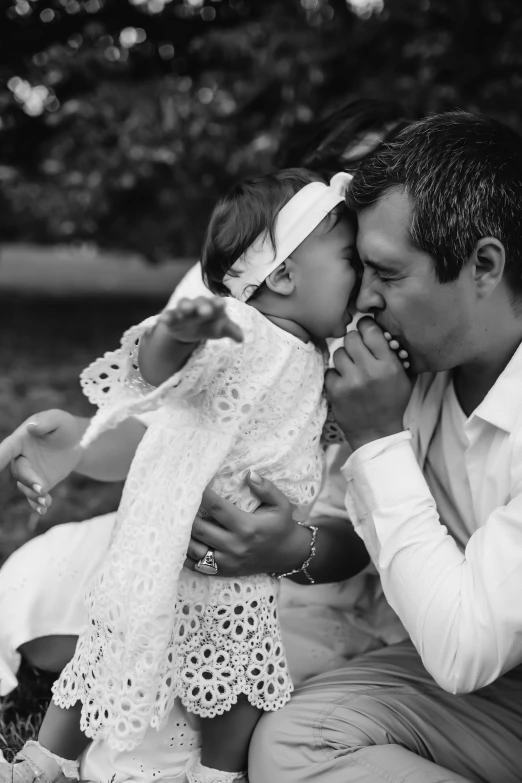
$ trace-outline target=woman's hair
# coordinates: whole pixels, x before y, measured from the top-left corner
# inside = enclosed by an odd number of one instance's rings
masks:
[[[404,108],[394,102],[369,99],[351,98],[344,101],[334,109],[329,111],[316,121],[299,125],[291,129],[286,140],[281,145],[281,150],[276,162],[282,168],[293,166],[304,166],[319,173],[327,178],[341,170],[354,171],[363,160],[383,141],[390,141],[412,121]]]
[[[275,249],[275,225],[277,216],[282,208],[298,192],[309,183],[316,181],[323,181],[320,176],[303,168],[293,168],[256,178],[245,180],[234,187],[223,197],[219,200],[211,216],[204,243],[201,260],[204,282],[213,293],[219,295],[229,295],[229,291],[223,283],[223,279],[234,263],[252,244],[260,235],[268,234]]]
[[[391,143],[385,144],[360,167],[351,183],[347,203],[358,213],[370,208],[394,189],[404,190],[412,201],[412,221],[409,229],[412,245],[432,256],[437,279],[443,283],[457,279],[479,240],[484,237],[496,237],[504,246],[506,255],[505,278],[516,298],[522,298],[522,137],[506,126],[493,119],[464,112],[450,112],[428,117],[409,126]]]

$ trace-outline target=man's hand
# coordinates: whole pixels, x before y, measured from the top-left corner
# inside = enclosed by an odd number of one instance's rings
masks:
[[[20,490],[26,497],[32,508],[43,514],[52,501],[48,491],[71,473],[79,463],[82,455],[82,450],[79,445],[83,430],[77,418],[62,410],[50,410],[35,415],[22,424],[0,444],[0,470],[5,469],[10,463],[12,472]]]
[[[370,318],[362,318],[354,331],[349,332],[344,339],[344,347],[337,350],[333,357],[335,369],[328,370],[325,382],[327,394],[332,406],[334,416],[354,451],[367,443],[403,430],[403,418],[412,390],[412,384],[399,359],[388,344],[379,326]]]
[[[243,335],[239,326],[228,317],[225,308],[225,300],[218,298],[198,297],[194,299],[182,298],[174,308],[165,310],[160,317],[160,322],[166,326],[171,337],[182,343],[196,343],[203,340],[227,337],[242,343]]]

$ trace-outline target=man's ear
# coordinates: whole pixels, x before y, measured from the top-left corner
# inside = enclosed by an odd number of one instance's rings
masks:
[[[292,294],[295,289],[295,280],[292,268],[291,259],[289,258],[283,262],[266,278],[265,283],[270,290],[282,296],[288,296]]]
[[[474,251],[468,262],[470,267],[479,296],[488,296],[498,285],[501,281],[503,277],[505,266],[505,250],[501,241],[493,237],[485,237],[478,241]]]

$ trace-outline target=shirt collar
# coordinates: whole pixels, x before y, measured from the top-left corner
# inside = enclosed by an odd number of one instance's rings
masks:
[[[469,421],[477,417],[509,433],[513,430],[522,413],[522,342],[508,364],[482,402],[471,415]]]

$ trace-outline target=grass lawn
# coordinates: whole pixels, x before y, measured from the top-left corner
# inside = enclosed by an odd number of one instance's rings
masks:
[[[93,299],[33,298],[0,295],[0,440],[10,433],[17,425],[36,412],[50,408],[62,408],[79,415],[90,415],[94,410],[82,395],[78,381],[79,372],[91,361],[108,349],[116,346],[124,329],[160,308],[164,301],[112,298]],[[106,485],[78,476],[72,476],[53,491],[53,506],[43,519],[32,511],[18,493],[8,470],[0,475],[0,564],[13,551],[27,540],[54,525],[69,521],[85,519],[117,508],[122,485]],[[20,687],[6,699],[0,701],[0,748],[18,748],[28,736],[34,735],[49,695],[52,678],[32,671],[25,667],[20,674]]]

